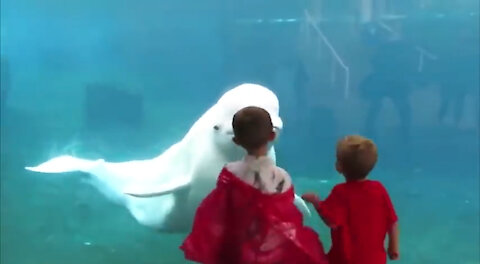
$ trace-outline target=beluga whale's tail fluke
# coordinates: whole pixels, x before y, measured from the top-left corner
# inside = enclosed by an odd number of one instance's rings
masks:
[[[79,171],[85,172],[89,172],[97,163],[103,160],[94,160],[96,161],[82,159],[67,155],[62,155],[49,160],[37,166],[33,167],[25,167],[26,170],[43,173],[61,173]]]

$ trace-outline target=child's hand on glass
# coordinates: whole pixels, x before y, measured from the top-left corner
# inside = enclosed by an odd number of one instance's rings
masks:
[[[316,203],[317,205],[320,201],[320,198],[314,193],[306,193],[302,195],[302,199],[305,200],[305,201],[315,205]]]
[[[399,259],[399,255],[398,250],[392,249],[393,248],[388,248],[388,255],[390,260],[397,260]]]

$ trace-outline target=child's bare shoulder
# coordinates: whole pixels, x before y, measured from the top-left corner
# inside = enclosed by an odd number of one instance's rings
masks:
[[[228,170],[230,171],[235,170],[242,166],[243,162],[241,161],[232,161],[234,162],[230,162],[226,164],[225,165],[224,167]]]
[[[278,184],[282,184],[283,185],[281,189],[284,191],[288,190],[292,185],[292,181],[290,176],[288,172],[284,169],[280,167],[276,166],[275,169],[273,177],[274,177],[274,181]]]
[[[280,167],[276,166],[275,167],[275,173],[286,178],[290,178],[290,176],[288,172],[284,169]]]

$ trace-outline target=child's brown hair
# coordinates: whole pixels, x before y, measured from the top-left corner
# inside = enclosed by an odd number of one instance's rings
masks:
[[[345,176],[347,180],[360,180],[366,178],[367,176],[374,167],[377,161],[378,156],[377,152],[377,148],[374,142],[367,138],[357,135],[350,135],[352,136],[347,136],[338,141],[336,149],[337,163],[341,169],[341,173]]]
[[[234,115],[232,123],[235,139],[234,137],[235,142],[243,147],[249,152],[257,149],[268,143],[273,132],[273,125],[269,113],[265,110],[261,108],[252,106],[244,108],[239,111]]]

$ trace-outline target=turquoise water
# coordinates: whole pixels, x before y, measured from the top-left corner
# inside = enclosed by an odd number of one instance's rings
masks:
[[[379,147],[379,161],[371,177],[382,181],[389,191],[400,219],[401,233],[401,259],[396,263],[480,264],[479,100],[478,71],[479,58],[478,1],[372,1],[298,1],[294,3],[286,1],[144,1],[140,4],[126,1],[60,1],[2,0],[1,8],[2,107],[1,111],[0,262],[10,264],[140,263],[186,263],[178,247],[185,235],[159,233],[138,224],[125,208],[114,204],[85,182],[86,175],[79,173],[52,175],[37,174],[23,169],[64,153],[85,157],[120,161],[154,157],[181,138],[197,118],[214,103],[225,90],[243,82],[256,82],[267,86],[277,94],[285,126],[276,145],[278,163],[292,174],[297,192],[316,191],[324,198],[341,178],[334,170],[334,144],[344,134],[360,133],[373,138]],[[136,96],[127,97],[127,102],[111,99],[106,106],[89,105],[85,96],[89,85],[114,88],[141,97],[142,112],[132,106]],[[326,248],[330,246],[328,231],[316,215],[305,221],[317,230]],[[133,120],[109,120],[117,115],[133,115]],[[96,115],[88,114],[89,106],[97,110]],[[100,123],[99,127],[88,126],[90,121]]]

